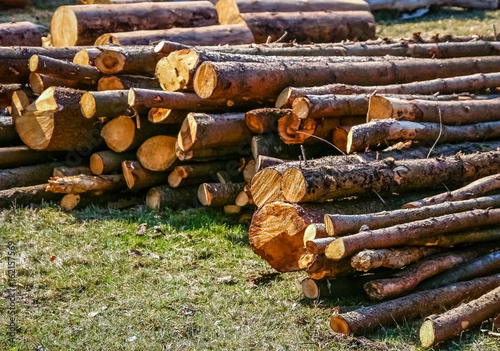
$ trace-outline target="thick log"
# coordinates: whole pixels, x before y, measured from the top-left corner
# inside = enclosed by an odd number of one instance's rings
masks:
[[[407,245],[411,243],[413,239],[425,238],[442,234],[470,229],[476,227],[483,227],[489,225],[494,225],[500,223],[500,209],[493,209],[491,210],[475,210],[412,222],[376,230],[368,230],[355,234],[339,238],[331,243],[325,252],[326,256],[329,258],[338,260],[356,253],[364,249],[372,249],[385,248],[395,246]]]
[[[283,117],[291,114],[293,110],[289,109],[266,108],[262,108],[249,111],[245,115],[245,121],[248,128],[252,132],[256,134],[261,134],[269,132],[275,132],[278,127],[278,120]]]
[[[416,262],[422,258],[440,252],[442,249],[438,247],[420,247],[409,247],[388,249],[368,250],[364,250],[358,253],[351,258],[351,265],[358,271],[362,271],[366,272],[381,267],[393,269],[400,269],[408,265]]]
[[[461,7],[470,8],[493,9],[497,9],[498,5],[496,1],[492,0],[482,1],[484,0],[477,0],[473,1],[467,0],[418,0],[410,1],[376,0],[369,0],[368,2],[371,10],[411,10],[431,6],[444,6]]]
[[[201,149],[215,147],[219,147],[227,145],[236,145],[250,141],[252,135],[245,122],[245,115],[241,113],[232,113],[217,115],[210,115],[203,113],[190,113],[182,124],[178,139],[179,148],[184,151]]]
[[[204,62],[197,71],[194,80],[194,90],[200,97],[207,98],[225,97],[274,98],[287,86],[314,86],[335,83],[366,85],[404,83],[478,73],[489,73],[497,70],[500,59],[496,57],[482,57],[480,58],[456,58],[439,60],[425,59],[347,63],[331,65],[327,63],[275,62],[264,64],[260,63],[220,62]],[[355,70],[357,74],[351,74]]]
[[[49,183],[46,190],[55,193],[74,194],[91,193],[95,195],[99,195],[106,192],[111,192],[123,190],[126,186],[125,180],[123,175],[101,175],[97,176],[77,175],[79,176],[63,177],[64,178],[52,177],[49,179]]]
[[[49,163],[45,163],[43,164],[0,170],[0,190],[2,190],[17,187],[24,187],[39,184],[46,183],[48,179],[52,176],[54,167],[58,166],[61,164]]]
[[[398,204],[405,200],[395,196],[387,200],[385,205],[378,199],[363,199],[339,201],[320,204],[306,204],[302,206],[280,202],[267,203],[254,214],[249,231],[249,238],[253,251],[265,260],[274,268],[281,272],[286,272],[299,270],[298,261],[301,255],[305,252],[303,239],[306,228],[313,223],[319,223],[323,218],[325,214],[331,212],[347,214],[370,212],[377,209],[398,208]]]
[[[27,6],[32,1],[28,0],[1,0],[0,3],[0,8],[22,8]]]
[[[144,89],[161,89],[159,82],[156,78],[134,75],[118,75],[116,76],[106,76],[99,79],[97,86],[97,91],[114,90],[126,90],[131,88]]]
[[[175,209],[180,208],[199,207],[198,196],[198,187],[196,186],[190,187],[172,188],[166,185],[151,188],[147,194],[146,201],[146,205],[153,210],[157,210],[169,208]]]
[[[115,193],[107,193],[96,196],[97,195],[77,194],[67,194],[62,197],[60,204],[62,210],[68,212],[79,209],[82,209],[91,206],[101,206],[116,209],[124,209],[139,205],[144,201],[142,197],[132,196],[128,193],[122,193],[119,192]]]
[[[87,66],[79,65],[59,59],[57,59],[42,55],[33,55],[29,61],[29,68],[31,72],[36,73],[44,74],[52,76],[74,80],[86,85],[95,85],[101,76],[101,74],[97,68],[93,66]]]
[[[398,224],[412,222],[412,221],[441,216],[447,214],[462,212],[477,209],[495,208],[500,207],[500,194],[488,197],[474,198],[468,200],[464,200],[433,205],[420,208],[402,209],[388,212],[384,212],[369,214],[348,216],[335,214],[331,215],[326,214],[324,220],[327,231],[330,236],[340,236],[358,232],[363,228],[375,229],[386,228]]]
[[[0,46],[42,46],[42,33],[39,26],[33,23],[29,22],[13,22],[9,23],[0,23]],[[0,2],[0,8],[2,5]]]
[[[85,118],[91,118],[102,117],[113,118],[115,117],[132,115],[133,111],[128,107],[128,90],[112,90],[110,91],[88,92],[83,94],[80,100],[80,104],[82,113]]]
[[[53,175],[51,176],[60,178],[81,175],[92,175],[92,171],[91,173],[89,166],[66,167],[68,166],[60,166],[54,168]]]
[[[83,118],[80,108],[80,100],[83,94],[83,91],[57,87],[50,87],[42,93],[38,99],[31,105],[27,108],[26,112],[16,119],[16,129],[24,143],[33,149],[50,151],[81,150],[87,151],[92,149],[101,142],[99,135],[98,127],[95,120]]]
[[[137,158],[143,167],[151,171],[165,171],[172,167],[172,166],[177,159],[175,148],[177,138],[173,136],[161,135],[157,135],[146,140],[142,143],[137,152]]]
[[[44,152],[33,150],[26,146],[17,146],[11,147],[0,148],[0,169],[3,169],[17,167],[33,165],[40,163],[44,163],[49,162],[54,160],[54,156],[48,152]]]
[[[151,75],[155,70],[156,65],[160,59],[164,57],[164,54],[155,52],[153,46],[129,46],[127,47],[116,47],[104,50],[96,57],[95,65],[100,72],[109,75],[117,74],[126,75]]]
[[[138,3],[127,4],[127,6],[99,5],[61,6],[54,12],[51,22],[51,34],[53,45],[58,46],[91,45],[102,34],[109,33],[131,31],[137,28],[144,30],[165,29],[176,27],[199,27],[217,24],[217,14],[214,6],[206,1],[195,2],[191,2]]]
[[[11,206],[24,206],[32,204],[39,204],[43,202],[55,201],[59,201],[63,195],[44,191],[47,185],[48,184],[40,184],[38,185],[22,187],[15,187],[8,189],[4,190],[0,190],[0,208],[8,208]]]
[[[221,206],[232,205],[236,202],[236,198],[243,189],[246,183],[234,183],[230,184],[214,183],[204,183],[199,186],[198,191],[198,198],[201,204],[205,206],[219,207]]]
[[[106,33],[97,38],[94,45],[106,45],[110,44],[119,45],[149,45],[163,40],[181,43],[187,45],[196,45],[200,43],[204,45],[228,45],[249,44],[254,42],[253,34],[246,25],[218,25],[189,28],[175,28],[160,30],[142,30],[118,33]]]
[[[455,251],[442,253],[426,257],[385,279],[379,279],[368,282],[364,285],[364,290],[371,299],[376,300],[383,300],[398,297],[406,294],[414,289],[421,282],[428,278],[455,267],[463,263],[475,259],[480,256],[493,251],[493,246],[490,244],[483,244],[460,251]]]
[[[137,161],[122,161],[122,167],[123,175],[126,181],[127,187],[133,191],[137,191],[143,189],[149,188],[157,185],[166,184],[168,177],[168,173],[164,172],[153,172],[143,168],[141,164]]]
[[[148,113],[148,120],[152,123],[159,123],[168,124],[181,125],[189,113],[189,110],[174,110],[166,108],[151,108]]]
[[[309,87],[289,87],[284,89],[278,97],[276,101],[276,107],[281,108],[291,107],[295,99],[309,95],[325,95],[332,94],[341,95],[364,94],[371,94],[375,92],[382,94],[414,94],[429,95],[437,93],[444,94],[449,94],[461,92],[473,92],[496,87],[500,85],[500,73],[487,73],[485,74],[477,74],[453,77],[411,82],[412,83],[372,86],[366,86],[342,84],[337,83],[323,86]]]
[[[426,206],[435,205],[450,201],[461,201],[485,195],[493,191],[500,189],[500,174],[494,174],[492,175],[478,179],[471,183],[461,188],[450,192],[450,191],[436,195],[406,204],[402,207],[405,209],[418,208]]]
[[[108,151],[100,151],[92,154],[90,158],[90,169],[92,173],[96,175],[107,174],[118,172],[122,171],[122,162],[128,160],[135,160],[135,153],[117,153],[112,151],[106,150]]]
[[[476,299],[445,312],[439,315],[433,315],[426,318],[420,329],[420,340],[423,347],[429,347],[437,344],[474,326],[495,315],[500,309],[500,286]]]
[[[78,89],[87,90],[94,90],[96,85],[90,85],[84,84],[76,80],[74,80],[58,77],[37,73],[31,73],[29,76],[29,82],[30,86],[34,93],[40,95],[44,91],[50,87],[62,87]]]
[[[500,275],[493,275],[451,285],[442,288],[415,293],[407,296],[391,300],[367,307],[362,307],[356,310],[341,314],[335,313],[330,320],[330,326],[333,331],[345,334],[361,335],[365,331],[382,327],[388,327],[405,320],[410,320],[416,317],[423,315],[423,316],[442,311],[443,309],[453,307],[464,301],[468,301],[478,297],[495,288],[500,284]]]

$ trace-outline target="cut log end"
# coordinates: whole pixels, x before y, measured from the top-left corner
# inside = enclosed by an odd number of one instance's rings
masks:
[[[136,93],[133,87],[129,89],[128,98],[128,102],[129,106],[134,107],[136,103]]]
[[[294,203],[300,202],[305,196],[307,187],[306,185],[306,181],[300,169],[293,168],[286,171],[283,175],[281,182],[281,190],[283,191],[283,195],[287,201]]]
[[[159,135],[150,138],[143,142],[137,152],[137,158],[143,166],[145,168],[152,171],[166,171],[177,159],[175,148],[177,138],[171,136]]]
[[[421,342],[423,347],[429,347],[435,344],[435,336],[434,325],[431,320],[426,320],[422,325],[419,334]]]
[[[161,196],[160,192],[157,188],[153,187],[148,191],[146,199],[146,206],[151,209],[155,210],[159,210],[160,208],[161,200]]]
[[[327,213],[324,217],[324,223],[326,231],[330,236],[334,236],[335,234],[335,230],[332,219],[331,218]]]
[[[95,153],[91,155],[90,160],[90,168],[93,174],[98,175],[103,174],[104,168],[104,164],[102,158],[98,153]]]
[[[39,73],[34,73],[32,72],[29,77],[29,81],[31,89],[32,89],[35,94],[40,94],[45,90],[44,88],[44,84],[42,78]]]
[[[311,104],[310,100],[306,97],[302,97],[294,100],[292,106],[293,111],[294,115],[298,117],[299,119],[303,119],[308,118],[311,108]]]
[[[39,59],[38,55],[34,55],[29,59],[29,63],[28,66],[31,72],[35,72],[37,70],[38,66]]]
[[[110,50],[106,50],[97,56],[95,63],[96,67],[104,74],[114,74],[122,71],[126,61],[126,57],[121,53],[117,51]]]
[[[77,42],[78,38],[78,21],[76,16],[72,10],[71,11],[71,6],[59,6],[54,13],[51,20],[51,30],[52,44],[57,47],[75,46]]]
[[[214,66],[209,62],[204,62],[198,69],[196,73],[194,78],[194,82],[193,86],[196,93],[202,98],[207,98],[211,97],[214,91],[217,86],[217,73]]]
[[[334,241],[326,248],[325,253],[328,258],[332,259],[339,260],[344,257],[345,253],[345,249],[344,244],[342,239],[341,238],[339,239]]]
[[[319,290],[318,286],[314,280],[310,278],[305,278],[302,282],[301,284],[303,293],[306,298],[313,299],[317,299],[319,295]]]
[[[193,115],[190,112],[186,118],[183,123],[180,130],[178,140],[178,144],[181,150],[186,151],[190,149],[193,145],[196,139],[197,131],[197,123]]]
[[[369,102],[369,107],[367,115],[367,122],[369,122],[373,119],[389,118],[392,114],[392,107],[390,101],[383,97],[375,95],[372,95]]]
[[[87,118],[91,118],[95,116],[96,110],[96,102],[94,97],[92,93],[88,92],[86,92],[82,97],[80,101],[81,110],[83,115]]]
[[[333,133],[333,141],[334,145],[342,151],[345,152],[347,151],[348,136],[349,134],[350,126],[340,126],[335,129]]]
[[[76,53],[73,59],[73,63],[86,66],[86,65],[90,65],[90,57],[89,53],[87,49],[82,49]]]
[[[101,131],[101,135],[104,139],[108,147],[112,150],[116,152],[122,152],[127,150],[130,146],[133,143],[136,131],[136,126],[133,118],[123,116],[115,118],[109,122],[103,127]]]
[[[348,324],[344,318],[340,315],[335,314],[331,317],[330,322],[330,326],[333,331],[339,333],[349,335],[350,333],[350,329]]]
[[[62,210],[68,212],[69,212],[76,208],[79,203],[81,198],[79,194],[65,194],[61,200],[60,205]]]
[[[176,67],[176,62],[171,55],[170,55],[159,60],[156,66],[155,75],[159,81],[162,89],[166,91],[176,91],[181,90],[185,86],[185,82],[182,82],[178,79]]]
[[[290,86],[289,88],[285,88],[279,95],[277,98],[275,105],[277,108],[281,108],[290,107],[291,103],[290,104],[290,99],[292,94],[292,90],[293,90]]]
[[[256,205],[260,207],[267,203],[280,200],[282,196],[280,186],[282,175],[277,171],[273,169],[264,169],[256,174],[253,178],[251,185],[252,192],[252,196]]]
[[[109,76],[107,77],[103,77],[99,79],[97,87],[98,91],[117,90],[124,90],[124,86],[123,84],[118,77],[113,76]]]

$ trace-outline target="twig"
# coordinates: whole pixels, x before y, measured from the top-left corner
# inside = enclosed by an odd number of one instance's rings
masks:
[[[312,137],[320,140],[330,145],[340,152],[341,154],[346,155],[346,153],[341,150],[332,143],[320,137],[314,135],[299,131],[296,131],[296,132],[301,134],[308,135],[310,137]]]
[[[429,152],[426,158],[429,158],[433,150],[437,144],[442,134],[442,127],[443,129],[442,121],[442,117],[441,110],[438,106],[438,111],[440,123],[440,130],[437,138],[429,151]]]

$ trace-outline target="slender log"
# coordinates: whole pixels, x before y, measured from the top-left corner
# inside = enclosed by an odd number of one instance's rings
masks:
[[[200,97],[207,98],[244,96],[251,98],[275,98],[286,86],[311,86],[336,83],[367,85],[403,83],[479,73],[489,73],[495,71],[500,60],[496,57],[482,57],[480,58],[457,58],[440,60],[438,65],[435,60],[427,59],[342,63],[331,65],[327,63],[275,62],[266,63],[214,62],[204,62],[197,71],[194,80],[194,90]],[[352,75],[354,69],[358,74]]]
[[[64,177],[60,178],[56,177],[52,177],[49,179],[49,183],[46,190],[55,193],[74,194],[91,193],[97,195],[107,192],[111,192],[124,189],[126,185],[123,175],[101,175],[97,176],[77,175],[79,176]]]
[[[181,161],[198,161],[205,162],[215,160],[228,159],[232,159],[243,156],[247,155],[249,153],[242,151],[240,147],[236,145],[228,146],[221,148],[208,148],[193,150],[184,151],[179,148],[178,141],[176,143],[176,149],[175,149],[177,158]]]
[[[4,108],[8,106],[10,106],[11,102],[12,96],[14,93],[22,88],[22,84],[0,84],[0,108]]]
[[[224,184],[218,183],[204,183],[199,186],[198,191],[198,198],[201,204],[205,206],[210,206],[214,207],[223,206],[234,204],[239,193],[244,189],[245,183]]]
[[[157,30],[144,30],[116,33],[106,33],[97,38],[94,45],[106,45],[110,44],[119,45],[148,45],[158,42],[162,40],[171,41],[188,45],[195,45],[202,43],[205,45],[228,45],[249,44],[254,42],[253,34],[246,25],[217,25],[189,28],[176,28]]]
[[[168,124],[181,125],[184,121],[189,113],[188,111],[184,110],[174,110],[166,108],[151,108],[148,113],[148,120],[152,123],[159,123]]]
[[[34,93],[39,95],[43,93],[47,89],[54,86],[86,90],[91,90],[95,89],[95,85],[91,85],[83,84],[79,81],[58,77],[37,73],[30,73],[29,80],[30,86]]]
[[[452,247],[461,244],[468,244],[478,242],[494,241],[499,239],[500,235],[496,226],[486,227],[486,228],[473,231],[468,231],[452,234],[440,234],[429,237],[419,238],[416,239],[407,245],[423,246],[427,246]]]
[[[168,180],[169,185],[173,188],[179,187],[182,183],[186,184],[186,180],[193,179],[193,184],[202,178],[206,180],[198,183],[198,184],[205,183],[216,178],[215,174],[219,171],[228,169],[228,163],[225,161],[214,161],[216,162],[211,162],[187,165],[176,166],[173,170],[169,175]]]
[[[91,150],[101,142],[95,120],[84,118],[81,112],[79,103],[83,93],[82,91],[57,87],[50,87],[42,93],[38,99],[31,105],[23,115],[16,119],[16,129],[24,143],[33,149],[40,150],[54,151],[77,150]]]
[[[269,156],[259,155],[258,154],[258,158],[256,160],[256,171],[258,172],[264,169],[265,168],[274,166],[288,162],[284,160],[279,158]]]
[[[441,216],[446,214],[457,213],[477,209],[483,209],[500,207],[500,194],[493,196],[476,198],[427,206],[421,208],[403,209],[393,211],[353,216],[347,216],[335,214],[333,215],[326,215],[324,220],[327,232],[331,236],[341,236],[346,234],[357,233],[363,228],[375,229],[386,228],[395,225],[433,217]]]
[[[452,307],[464,301],[468,301],[478,297],[495,288],[500,284],[500,275],[494,275],[465,282],[458,283],[437,289],[420,292],[384,302],[368,307],[362,307],[356,310],[340,314],[335,312],[330,321],[330,326],[333,331],[345,334],[361,335],[365,331],[378,328],[391,326],[404,320],[409,320],[422,315],[428,315],[432,313],[439,312],[446,308]]]
[[[2,190],[17,187],[24,187],[44,183],[52,176],[54,167],[58,166],[61,164],[49,163],[43,163],[43,164],[0,170],[0,190]]]
[[[413,10],[417,8],[425,7],[430,6],[444,6],[461,7],[472,8],[493,9],[497,9],[498,5],[495,1],[490,0],[486,1],[443,0],[422,0],[402,2],[401,1],[397,2],[384,0],[368,0],[371,10]]]
[[[245,115],[245,121],[248,128],[252,132],[256,134],[261,134],[277,130],[278,120],[283,117],[291,114],[293,110],[287,109],[266,108],[262,108],[249,111]]]
[[[143,168],[141,164],[137,161],[129,161],[127,160],[122,162],[122,167],[123,175],[125,179],[127,187],[133,191],[137,191],[141,189],[145,189],[154,186],[166,183],[168,177],[168,173],[164,172],[153,172]]]
[[[301,282],[301,286],[305,297],[312,300],[337,299],[344,296],[351,296],[351,294],[364,294],[362,287],[365,282],[369,279],[374,279],[375,275],[373,273],[368,275],[360,276],[355,279],[351,277],[315,280],[315,279],[308,277]],[[379,276],[382,274],[378,274],[375,276]]]
[[[81,175],[92,175],[92,172],[91,172],[89,167],[87,166],[68,167],[64,166],[54,167],[53,175],[51,176],[60,178]]]
[[[425,95],[434,94],[438,92],[442,94],[450,94],[460,92],[473,92],[496,87],[500,85],[500,73],[485,73],[453,77],[411,82],[412,83],[371,86],[366,86],[342,84],[337,83],[323,86],[309,87],[289,87],[284,89],[276,100],[276,107],[281,108],[291,107],[295,99],[309,95],[325,95],[332,94],[341,95],[364,94],[371,94],[375,92],[382,94],[418,94]]]
[[[151,171],[166,171],[172,166],[177,159],[175,151],[175,146],[177,138],[173,136],[161,135],[157,135],[146,140],[142,143],[137,152],[137,158],[144,168]]]
[[[354,273],[354,270],[351,266],[349,260],[334,261],[326,258],[324,254],[315,254],[305,253],[302,260],[302,257],[299,261],[299,267],[308,273],[309,277],[313,279],[327,279],[343,277],[350,276]]]
[[[306,251],[312,254],[324,254],[324,253],[326,249],[329,245],[335,238],[331,237],[326,237],[328,238],[316,238],[305,242]]]
[[[96,57],[95,64],[99,71],[108,75],[118,74],[125,75],[151,75],[155,70],[156,65],[161,58],[165,56],[164,54],[155,52],[153,46],[131,46],[129,47],[116,47],[104,50]]]
[[[90,169],[92,173],[96,175],[107,174],[118,172],[122,171],[122,162],[128,160],[135,160],[135,153],[117,153],[112,151],[106,150],[108,151],[100,151],[92,154],[90,158]]]
[[[101,74],[96,67],[79,65],[59,59],[55,59],[47,56],[39,55],[33,55],[29,61],[29,68],[31,72],[36,73],[44,74],[57,77],[62,77],[80,82],[81,84],[92,85],[97,84],[97,82],[101,76]]]
[[[455,335],[458,335],[462,331],[474,326],[495,315],[500,309],[500,286],[476,299],[471,301],[451,310],[445,312],[439,315],[433,315],[426,318],[420,329],[420,340],[423,347],[429,347],[437,344]]]
[[[33,23],[29,22],[12,22],[10,23],[4,23],[0,24],[0,46],[42,46],[42,34],[39,26]]]
[[[483,227],[500,223],[500,209],[493,209],[491,210],[475,210],[416,221],[376,230],[368,230],[355,234],[339,238],[331,243],[325,252],[326,256],[329,258],[338,260],[356,253],[364,249],[374,249],[405,245],[411,243],[412,239],[424,238],[441,234],[446,234],[455,231],[467,230],[476,227]]]
[[[172,188],[166,185],[151,188],[147,194],[146,201],[146,205],[153,210],[158,210],[168,208],[176,209],[178,208],[195,207],[199,206],[198,198],[197,194],[198,190],[198,186],[177,188]]]
[[[130,75],[119,75],[115,76],[106,76],[99,79],[97,87],[97,91],[114,90],[126,90],[131,88],[144,89],[161,89],[159,82],[156,78],[142,76]]]
[[[442,249],[438,247],[410,247],[386,249],[370,250],[364,250],[358,253],[351,258],[351,265],[358,271],[368,272],[369,271],[380,267],[384,267],[394,269],[400,269],[410,264],[417,262],[422,258],[442,251]]]
[[[312,240],[325,238],[329,237],[324,224],[322,223],[313,223],[308,226],[307,227],[304,233],[304,235],[303,240],[305,248],[307,246],[307,242]]]
[[[139,205],[144,201],[141,197],[135,196],[131,197],[129,193],[107,193],[99,195],[99,196],[83,194],[66,194],[61,198],[60,205],[62,210],[68,212],[78,209],[82,209],[91,206],[103,206],[115,209],[124,209]]]
[[[104,117],[111,118],[123,116],[133,115],[134,112],[128,106],[128,90],[112,90],[110,91],[87,92],[83,95],[80,101],[80,104],[83,116],[87,118]],[[136,112],[140,113],[144,111],[143,108]]]
[[[48,152],[44,152],[36,151],[31,149],[26,146],[16,146],[10,147],[0,148],[0,169],[3,169],[17,167],[33,165],[40,163],[44,163],[49,162],[54,160],[54,156]]]
[[[191,2],[165,2],[153,4],[147,3],[133,3],[126,6],[100,5],[60,6],[54,13],[51,22],[51,33],[53,46],[68,46],[93,44],[96,38],[105,33],[130,31],[139,28],[143,30],[164,29],[176,27],[199,27],[217,24],[217,14],[214,6],[207,1]]]
[[[500,189],[500,174],[494,174],[489,176],[479,179],[463,187],[453,191],[439,194],[403,205],[404,209],[420,208],[421,207],[435,205],[450,201],[461,201],[488,194],[490,192]]]
[[[40,184],[38,185],[22,187],[15,187],[8,189],[4,190],[0,190],[0,208],[8,208],[12,206],[26,206],[32,204],[39,204],[43,202],[55,201],[59,201],[62,196],[61,194],[57,194],[45,191],[47,184]]]
[[[385,279],[379,279],[368,282],[364,285],[364,290],[372,300],[381,300],[398,297],[406,294],[414,289],[419,283],[428,278],[455,267],[463,263],[475,259],[480,256],[492,251],[492,244],[475,246],[461,251],[455,251],[442,253],[426,257]]]

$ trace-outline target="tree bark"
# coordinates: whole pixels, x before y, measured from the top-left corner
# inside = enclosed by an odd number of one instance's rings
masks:
[[[303,256],[303,261],[299,260],[299,267],[308,273],[309,277],[313,279],[327,279],[343,277],[350,276],[354,273],[354,269],[351,266],[349,260],[334,261],[326,258],[324,254],[315,254],[305,253]]]
[[[0,109],[10,106],[11,102],[12,96],[16,91],[22,89],[22,85],[20,84],[0,84]]]
[[[430,237],[418,238],[407,245],[423,246],[427,246],[452,247],[461,244],[468,244],[478,242],[484,242],[498,240],[500,237],[497,227],[494,226],[483,229],[468,231],[452,234],[438,234]]]
[[[87,92],[81,96],[80,104],[83,116],[87,118],[103,117],[112,118],[122,116],[128,116],[133,114],[133,112],[128,105],[128,90],[110,90],[112,91]]]
[[[329,258],[339,260],[343,258],[354,254],[364,249],[372,249],[385,248],[395,246],[407,245],[411,243],[413,239],[421,239],[442,234],[446,234],[455,231],[467,230],[476,227],[483,227],[489,225],[494,225],[500,223],[500,209],[493,209],[491,210],[475,210],[416,221],[376,230],[368,230],[355,234],[339,238],[331,243],[324,253]]]
[[[59,59],[52,58],[47,56],[39,55],[33,55],[29,61],[29,68],[31,72],[36,73],[44,74],[60,78],[64,78],[77,81],[82,84],[87,85],[95,85],[102,75],[97,68],[93,66],[87,66],[79,65]]]
[[[277,131],[278,125],[278,120],[283,117],[291,114],[293,110],[289,109],[266,108],[262,108],[249,111],[245,115],[245,121],[248,128],[252,132],[256,134],[260,134]]]
[[[236,202],[236,198],[243,189],[246,183],[220,184],[222,183],[204,183],[199,186],[198,191],[198,198],[201,204],[205,206],[219,207],[221,206],[232,205]]]
[[[189,161],[193,162],[197,161],[206,162],[215,160],[234,159],[238,157],[246,156],[249,154],[243,150],[237,145],[228,145],[221,148],[208,148],[192,150],[184,151],[179,148],[178,141],[176,143],[176,154],[177,158],[181,161]]]
[[[38,25],[30,22],[13,22],[9,23],[4,23],[0,24],[0,46],[42,46],[42,34]]]
[[[89,167],[85,166],[69,167],[64,166],[54,167],[53,175],[51,176],[59,178],[75,176],[82,175],[92,175],[92,174]]]
[[[0,190],[2,190],[17,187],[24,187],[44,183],[52,176],[54,167],[58,166],[61,164],[51,163],[43,163],[43,164],[0,170]]]
[[[87,90],[95,90],[95,85],[90,85],[84,84],[76,80],[74,80],[58,77],[37,73],[31,73],[29,76],[29,82],[30,86],[34,93],[40,95],[44,91],[50,87],[62,87],[78,89]]]
[[[0,148],[0,169],[27,166],[53,161],[54,157],[51,153],[47,152],[43,152],[37,151],[31,149],[26,146],[16,146],[10,147]]]
[[[101,78],[98,82],[97,89],[98,91],[113,90],[127,90],[131,88],[142,89],[161,89],[160,85],[157,79],[155,78],[136,75],[118,75],[116,76],[106,76]]]
[[[274,166],[288,162],[290,162],[279,158],[269,156],[259,155],[258,154],[258,158],[256,160],[256,168],[257,172],[262,170],[265,168]]]
[[[148,113],[148,120],[152,123],[172,124],[180,126],[186,118],[189,113],[189,110],[174,110],[166,108],[151,108]]]
[[[116,47],[104,50],[96,57],[95,64],[98,70],[104,74],[111,75],[117,74],[126,75],[151,75],[155,70],[156,65],[161,58],[165,56],[164,54],[155,52],[153,46],[129,46],[125,47]]]
[[[62,196],[61,194],[57,194],[45,191],[47,184],[40,184],[38,185],[22,187],[15,187],[5,190],[0,190],[0,208],[8,208],[11,206],[26,206],[32,204],[39,204],[43,202],[55,201],[59,201]]]
[[[461,201],[485,195],[500,188],[500,174],[495,174],[478,179],[467,185],[454,191],[443,193],[409,203],[404,205],[403,209],[421,208],[420,207],[435,205],[450,201]]]
[[[439,315],[432,315],[426,318],[420,329],[420,340],[423,347],[429,347],[437,344],[455,335],[458,335],[462,331],[474,326],[495,315],[500,309],[500,286],[485,294],[478,298],[453,309],[445,312]]]
[[[405,320],[409,320],[422,315],[428,315],[455,306],[464,301],[468,301],[474,299],[495,288],[500,284],[500,275],[494,275],[451,285],[442,288],[415,293],[407,296],[391,300],[367,307],[362,307],[356,310],[340,314],[335,312],[330,321],[330,326],[333,331],[345,334],[361,335],[365,331],[382,327],[388,327]]]
[[[157,135],[146,140],[142,143],[137,152],[137,159],[145,169],[152,171],[165,171],[171,168],[177,159],[175,148],[177,138],[173,136],[161,135]]]
[[[191,179],[198,184],[209,182],[217,179],[216,175],[217,171],[226,170],[234,173],[234,169],[229,170],[229,165],[227,161],[216,161],[214,162],[210,162],[186,165],[182,165],[175,167],[169,175],[168,180],[169,185],[173,188],[179,187],[181,184],[185,184],[190,179]],[[204,179],[204,181],[198,182],[200,179]]]
[[[270,133],[266,133],[253,136],[251,140],[251,149],[253,157],[257,160],[259,156],[284,158],[290,160],[297,160],[303,157],[301,145],[299,144],[285,144],[278,134]],[[307,160],[320,157],[332,153],[333,150],[329,147],[327,148],[324,144],[318,143],[310,143],[304,146],[303,147],[305,156]]]
[[[153,210],[157,210],[169,208],[175,209],[180,208],[198,207],[199,205],[197,193],[198,191],[198,186],[177,188],[172,188],[167,185],[157,186],[150,189],[147,194],[146,201],[146,205]]]
[[[64,178],[52,177],[50,180],[46,190],[55,193],[74,194],[91,193],[97,195],[107,192],[112,192],[122,190],[126,187],[126,184],[123,175],[103,175],[95,176],[77,175],[79,176],[63,177]]]
[[[126,161],[128,160],[122,162],[122,167],[123,175],[125,179],[127,187],[133,191],[137,191],[143,189],[149,188],[158,185],[165,184],[168,179],[168,172],[156,172],[150,171],[142,167],[142,165],[137,161]]]
[[[135,160],[135,153],[116,153],[107,149],[106,151],[100,151],[92,154],[90,158],[90,169],[93,174],[97,175],[106,174],[110,174],[122,171],[122,162],[128,160]]]
[[[99,35],[107,33],[131,31],[139,27],[143,30],[164,29],[176,27],[199,27],[217,24],[217,14],[214,6],[210,2],[169,2],[150,4],[152,3],[134,3],[119,7],[111,5],[93,5],[61,6],[54,13],[51,22],[51,33],[53,46],[92,45]]]
[[[409,247],[386,249],[368,250],[364,250],[354,255],[351,259],[351,265],[358,271],[368,272],[369,271],[381,267],[393,269],[400,269],[410,264],[417,262],[422,258],[442,251],[442,249],[438,247],[417,247]]]
[[[406,1],[384,0],[369,0],[368,2],[371,10],[413,10],[417,8],[432,6],[444,6],[461,7],[472,8],[493,9],[497,9],[498,5],[496,1],[492,0],[482,1],[484,0],[478,0],[474,1],[468,0],[422,0]]]

